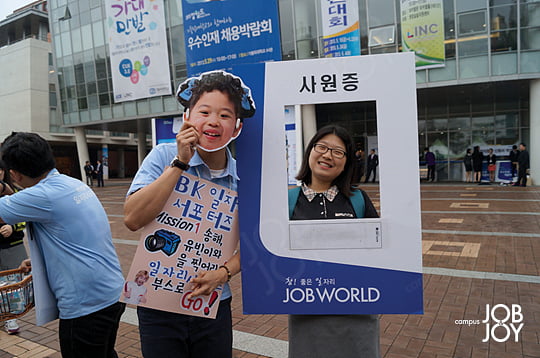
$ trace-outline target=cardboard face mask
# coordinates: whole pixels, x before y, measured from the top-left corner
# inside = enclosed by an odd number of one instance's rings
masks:
[[[190,102],[194,92],[201,82],[210,81],[213,79],[220,80],[224,78],[231,80],[231,86],[235,87],[237,92],[241,93],[241,101],[238,116],[235,128],[238,132],[227,141],[227,143],[221,145],[217,148],[206,148],[200,145],[198,147],[208,152],[213,152],[218,151],[226,147],[229,143],[240,135],[242,127],[242,123],[240,118],[248,118],[253,116],[255,112],[255,104],[251,97],[251,89],[244,84],[241,78],[221,70],[205,72],[199,76],[186,79],[183,83],[179,85],[176,95],[178,102],[183,105],[186,110],[184,114],[184,120],[190,116],[189,108],[191,104]],[[176,134],[182,126],[182,121],[179,117],[173,124],[173,130]]]
[[[226,143],[222,145],[217,148],[207,148],[198,144],[197,147],[207,152],[215,152],[220,150],[226,147],[234,140],[239,137],[242,131],[242,122],[240,118],[237,118],[235,126],[235,129],[239,129],[236,135],[231,137]],[[178,117],[173,119],[173,133],[177,134],[180,130],[184,121],[189,119],[189,113],[191,112],[187,108],[182,118]]]

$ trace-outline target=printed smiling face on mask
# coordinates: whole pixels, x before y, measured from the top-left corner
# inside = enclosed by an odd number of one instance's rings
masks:
[[[239,135],[243,124],[238,120],[234,103],[230,100],[228,95],[218,90],[210,92],[206,92],[202,94],[197,102],[189,111],[189,116],[186,116],[186,120],[193,124],[196,128],[200,136],[198,146],[205,151],[216,151],[223,148]]]
[[[194,125],[199,135],[198,148],[208,152],[214,152],[223,149],[240,134],[242,127],[242,119],[250,117],[255,113],[255,106],[251,97],[251,91],[238,77],[223,71],[213,71],[204,73],[200,77],[189,78],[180,85],[177,92],[177,99],[186,109],[183,119]]]

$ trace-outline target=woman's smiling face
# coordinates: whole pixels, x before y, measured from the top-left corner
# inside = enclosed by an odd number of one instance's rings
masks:
[[[193,107],[190,108],[188,120],[195,126],[199,133],[199,145],[204,149],[212,150],[226,145],[232,137],[236,136],[243,124],[236,128],[237,116],[235,109],[234,103],[229,99],[228,95],[218,90],[203,93]]]
[[[343,172],[347,159],[346,155],[341,158],[336,158],[330,149],[336,149],[346,153],[345,143],[335,134],[327,134],[314,144],[321,144],[329,148],[331,148],[324,153],[318,153],[313,147],[311,150],[309,160],[309,164],[312,174],[312,182],[316,180],[322,182],[331,183]]]

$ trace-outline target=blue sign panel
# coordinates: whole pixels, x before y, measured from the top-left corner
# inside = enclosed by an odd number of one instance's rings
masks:
[[[171,117],[172,118],[153,118],[153,130],[154,134],[153,136],[154,146],[158,144],[165,143],[174,143],[176,140],[176,134],[178,130],[177,128],[174,128],[175,119]]]
[[[218,1],[182,0],[188,77],[212,70],[221,69],[229,70],[232,64],[242,64],[281,60],[280,36],[277,4],[276,0],[268,0],[257,2],[246,0],[224,0]]]
[[[496,181],[511,182],[513,181],[512,170],[512,163],[509,161],[503,160],[505,161],[498,161],[497,164],[498,164],[497,169],[497,174],[496,178],[499,179]]]

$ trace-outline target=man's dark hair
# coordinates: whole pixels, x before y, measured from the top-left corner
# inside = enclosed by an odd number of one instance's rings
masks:
[[[34,179],[55,168],[55,163],[51,147],[48,142],[38,135],[33,133],[21,132],[14,132],[5,139],[0,149],[2,159],[8,169],[16,170],[22,174]]]
[[[301,166],[298,174],[295,178],[308,185],[311,183],[312,170],[309,166],[309,156],[314,145],[323,137],[330,134],[334,134],[342,140],[345,146],[346,154],[346,161],[343,172],[335,179],[332,184],[336,185],[341,193],[348,197],[352,196],[351,190],[355,159],[354,154],[354,144],[350,135],[346,129],[342,127],[334,125],[329,125],[320,129],[311,140],[306,148]]]
[[[3,181],[12,187],[13,187],[13,183],[10,177],[9,169],[8,169],[3,160],[0,159],[0,170],[1,168],[4,172],[4,176]]]
[[[526,144],[523,142],[521,142],[520,145],[523,145],[521,146],[526,147]]]
[[[512,149],[516,150],[514,149],[517,149],[517,147],[518,146],[514,145],[513,144]]]

